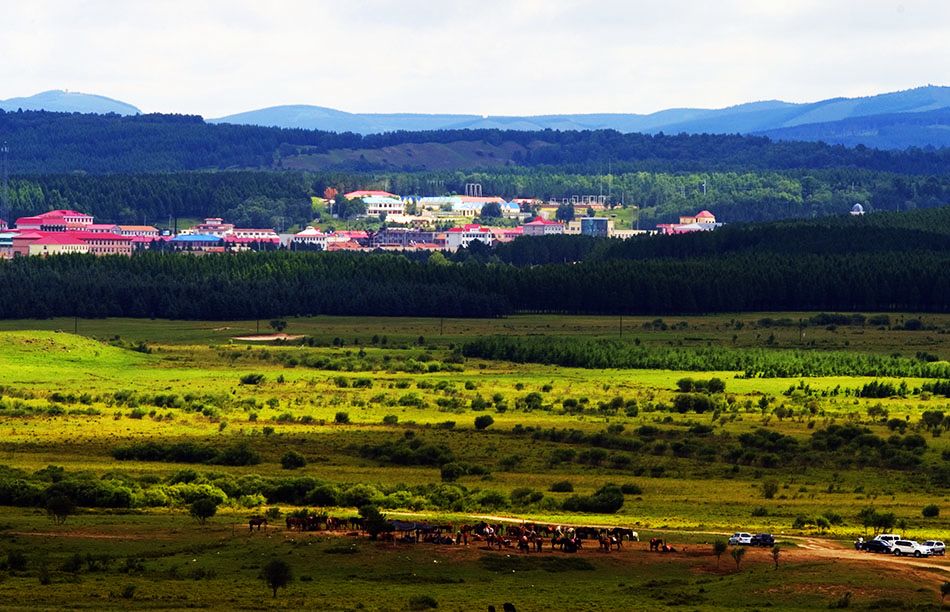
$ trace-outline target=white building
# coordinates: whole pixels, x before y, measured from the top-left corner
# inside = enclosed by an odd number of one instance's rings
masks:
[[[473,241],[477,240],[490,247],[494,241],[494,234],[490,229],[475,225],[470,224],[463,227],[457,227],[450,229],[446,232],[446,249],[454,251],[463,248],[467,248]]]
[[[366,212],[366,216],[377,216],[397,214],[401,215],[405,213],[405,202],[400,199],[396,198],[380,196],[369,196],[361,199],[367,207]]]

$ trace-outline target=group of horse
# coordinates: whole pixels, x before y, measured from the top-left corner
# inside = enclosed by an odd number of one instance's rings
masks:
[[[550,541],[552,551],[558,550],[574,554],[584,547],[585,542],[597,541],[599,551],[608,552],[622,549],[624,540],[638,541],[638,533],[630,528],[570,527],[538,523],[511,524],[482,522],[457,526],[414,522],[390,521],[390,530],[379,535],[381,541],[412,543],[420,542],[447,545],[468,545],[472,543],[484,543],[490,551],[514,548],[523,553],[543,553],[546,542]],[[363,531],[363,520],[359,517],[334,517],[324,514],[309,514],[286,517],[286,528],[290,531],[346,531],[358,535]],[[268,524],[266,517],[254,516],[248,522],[250,531],[266,529]],[[661,540],[654,538],[650,540],[650,550],[673,551]]]

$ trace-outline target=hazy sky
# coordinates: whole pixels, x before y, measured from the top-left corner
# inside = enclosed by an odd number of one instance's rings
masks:
[[[447,112],[493,114],[533,114],[593,112],[648,112],[675,106],[719,107],[760,99],[807,101],[837,96],[858,96],[934,83],[950,85],[950,0],[590,0],[268,0],[0,0],[0,98],[28,95],[52,88],[101,94],[131,103],[145,111],[184,112],[213,117],[277,104],[313,104],[357,112]]]

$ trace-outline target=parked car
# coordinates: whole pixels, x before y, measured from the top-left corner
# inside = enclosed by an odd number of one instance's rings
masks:
[[[744,532],[736,532],[733,536],[729,538],[728,545],[747,545],[751,544],[752,538],[752,534]]]
[[[754,546],[771,547],[775,545],[775,538],[770,534],[764,533],[760,533],[752,536],[750,541],[750,545]]]
[[[886,540],[868,540],[862,544],[860,549],[867,552],[889,554],[892,552],[892,547]]]
[[[930,555],[930,550],[915,541],[909,540],[896,540],[892,548],[892,553],[896,556],[908,556],[921,557]]]
[[[922,544],[925,548],[929,549],[931,555],[935,555],[944,556],[946,551],[944,542],[936,540],[927,540]]]
[[[894,534],[880,534],[875,536],[874,540],[883,541],[892,546],[895,541],[902,539],[900,535]]]

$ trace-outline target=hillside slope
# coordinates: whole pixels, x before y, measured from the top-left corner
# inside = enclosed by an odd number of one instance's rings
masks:
[[[133,115],[142,114],[139,109],[129,104],[103,96],[59,90],[52,90],[25,97],[12,98],[5,100],[0,100],[0,110],[10,111],[25,110],[44,110],[54,112],[83,113]]]

